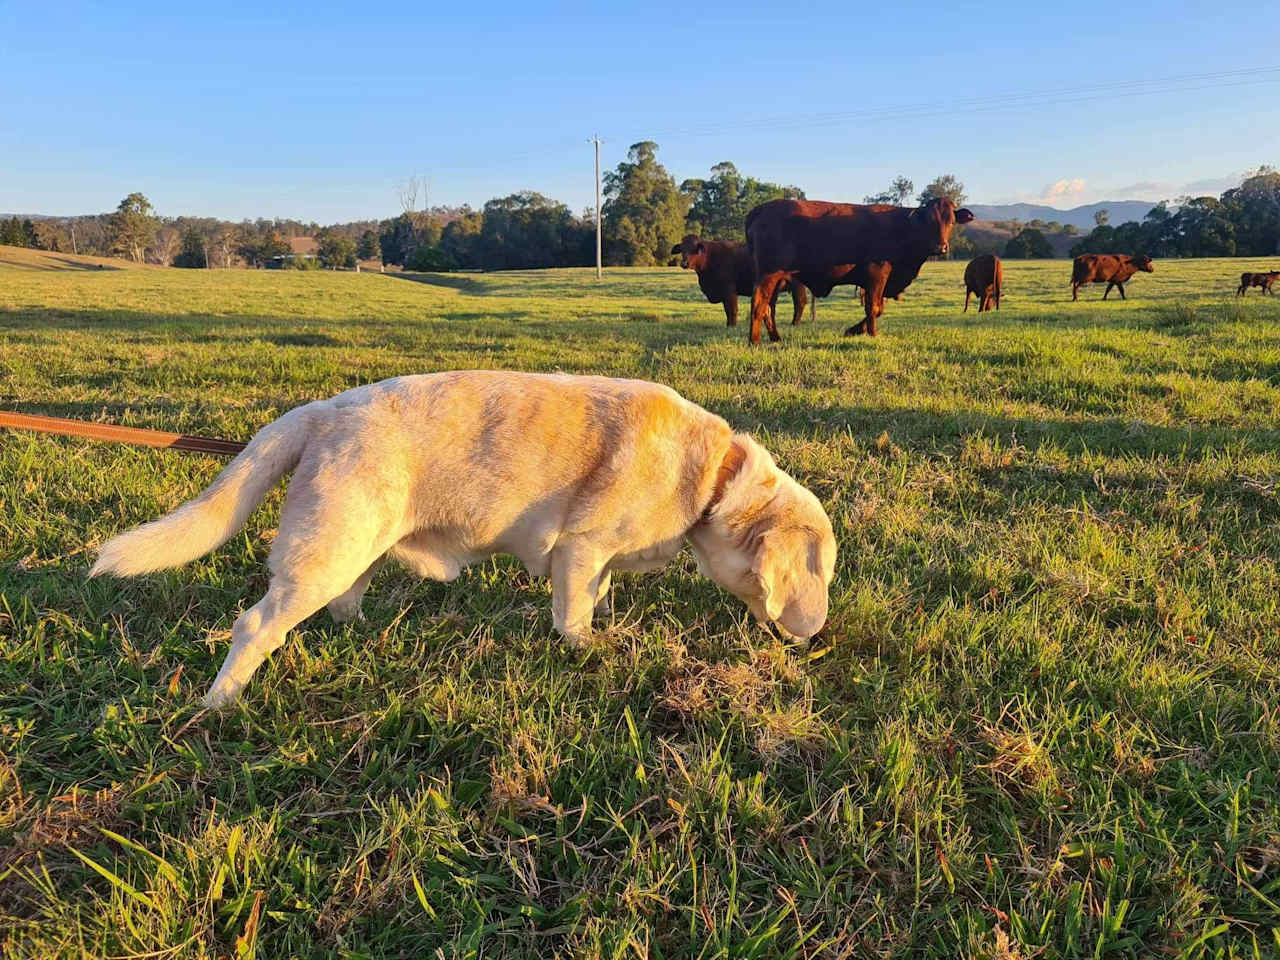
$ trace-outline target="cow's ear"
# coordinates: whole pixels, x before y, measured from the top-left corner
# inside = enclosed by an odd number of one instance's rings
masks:
[[[961,208],[955,211],[955,221],[960,224],[971,222],[975,219],[975,215],[967,208]]]
[[[683,243],[676,243],[673,247],[671,251],[671,255],[677,255],[681,254]]]

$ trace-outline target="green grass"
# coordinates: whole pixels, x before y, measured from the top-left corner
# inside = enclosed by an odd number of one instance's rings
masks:
[[[1069,301],[1068,263],[1008,263],[1002,312],[960,314],[962,264],[934,264],[886,313],[878,339],[843,338],[857,305],[847,290],[820,305],[817,325],[783,326],[783,345],[750,349],[679,270],[570,271],[410,278],[362,274],[0,268],[0,407],[242,438],[295,404],[390,375],[470,366],[589,372],[659,379],[753,433],[828,506],[841,544],[830,627],[813,647],[789,647],[762,632],[682,554],[664,573],[618,579],[615,623],[590,655],[575,655],[552,635],[548,587],[501,558],[443,585],[384,571],[365,600],[366,623],[339,627],[317,614],[259,672],[236,709],[198,714],[238,611],[261,596],[279,491],[229,545],[190,567],[133,581],[85,580],[95,544],[194,495],[220,468],[214,459],[21,434],[0,435],[0,954],[6,957],[682,957],[1266,957],[1280,952],[1280,501],[1280,301],[1232,297],[1244,261],[1163,262],[1131,282],[1129,302]]]

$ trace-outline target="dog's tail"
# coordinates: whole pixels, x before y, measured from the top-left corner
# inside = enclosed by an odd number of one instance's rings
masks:
[[[182,565],[205,554],[227,541],[244,523],[278,480],[296,467],[311,431],[317,404],[309,404],[291,411],[262,429],[202,494],[165,516],[115,537],[101,547],[90,577],[106,573],[129,576]]]

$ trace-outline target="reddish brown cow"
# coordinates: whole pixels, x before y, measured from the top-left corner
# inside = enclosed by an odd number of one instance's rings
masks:
[[[1241,274],[1241,281],[1238,290],[1238,296],[1243,296],[1251,286],[1259,287],[1264,295],[1269,294],[1273,295],[1272,286],[1280,277],[1280,271],[1271,271],[1269,272],[1245,272]]]
[[[768,326],[771,341],[781,339],[767,309],[778,285],[786,281],[801,282],[817,297],[826,297],[837,284],[855,284],[865,289],[864,320],[846,330],[845,334],[876,333],[876,321],[883,313],[885,297],[896,297],[914,280],[927,257],[947,254],[952,227],[974,219],[968,209],[956,209],[951,200],[941,197],[912,210],[886,205],[859,205],[785,199],[766,202],[751,210],[746,220],[747,243],[755,260],[756,283],[753,295],[750,343],[759,343],[762,324]]]
[[[728,326],[736,326],[739,295],[751,296],[754,286],[754,265],[750,254],[744,245],[728,242],[705,240],[691,233],[672,248],[672,255],[680,255],[682,269],[692,269],[697,273],[699,286],[709,303],[723,304]],[[804,286],[798,283],[781,286],[775,293],[769,309],[776,316],[777,294],[790,287],[793,301],[793,325],[801,322],[807,298]]]
[[[992,309],[993,303],[995,309],[999,310],[1003,277],[1001,260],[992,253],[974,258],[966,267],[964,278],[966,293],[964,312],[968,310],[970,294],[978,295],[979,299],[978,313]]]
[[[1088,283],[1108,283],[1102,299],[1105,300],[1113,287],[1119,289],[1122,299],[1126,299],[1123,285],[1138,271],[1153,272],[1152,257],[1108,254],[1085,254],[1075,258],[1074,262],[1071,282],[1074,301],[1078,299],[1078,290],[1081,285]]]

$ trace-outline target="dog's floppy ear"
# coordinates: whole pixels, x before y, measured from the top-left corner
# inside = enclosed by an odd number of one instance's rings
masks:
[[[805,639],[817,633],[825,623],[828,610],[827,586],[819,545],[809,533],[800,529],[773,528],[764,531],[757,539],[752,559],[752,572],[758,584],[760,598],[766,617],[780,626],[787,632]]]
[[[775,528],[765,531],[757,538],[752,559],[752,572],[759,586],[761,599],[768,619],[775,621],[780,618],[786,603],[786,591],[782,582],[788,575],[786,556],[788,552],[785,533]]]

